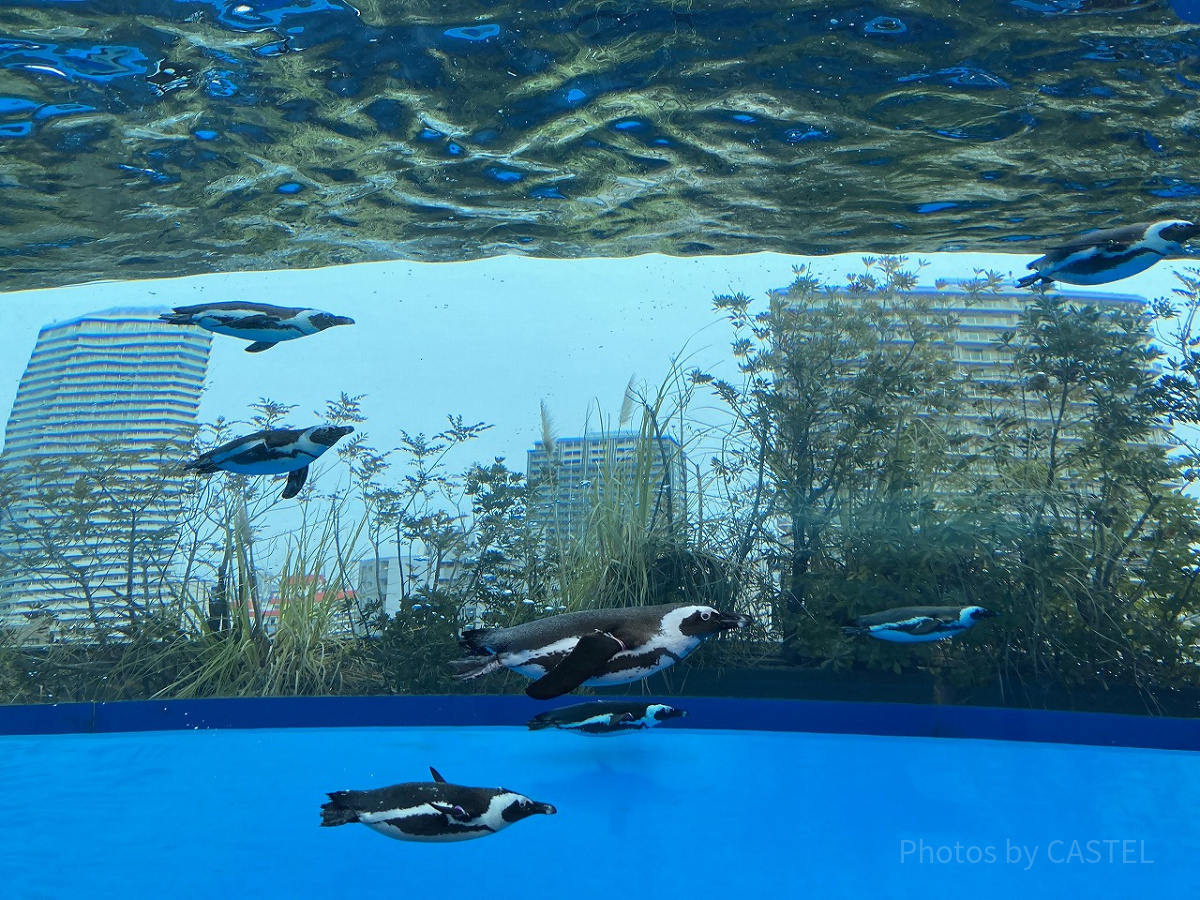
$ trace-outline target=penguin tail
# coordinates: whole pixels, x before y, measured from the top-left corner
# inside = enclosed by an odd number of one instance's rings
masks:
[[[218,471],[218,467],[213,464],[211,460],[202,456],[196,459],[185,462],[181,464],[180,469],[181,473],[190,473],[200,475],[211,475]]]
[[[163,313],[159,315],[160,320],[172,324],[187,325],[192,323],[192,315],[178,312],[172,312],[170,313]]]
[[[843,626],[841,630],[844,636],[859,636],[869,633],[869,629],[863,626]]]
[[[552,723],[544,719],[539,715],[527,722],[527,727],[531,730],[539,730],[548,729],[554,727]]]
[[[329,792],[330,802],[321,805],[322,815],[321,827],[330,827],[359,822],[359,812],[346,806],[342,803],[346,791]]]
[[[459,681],[472,679],[498,670],[503,667],[499,660],[492,655],[485,658],[475,657],[451,661],[450,665],[454,670],[453,679]]]

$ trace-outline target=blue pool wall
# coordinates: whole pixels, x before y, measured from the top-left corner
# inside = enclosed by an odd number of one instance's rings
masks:
[[[688,711],[687,728],[1044,742],[1170,750],[1200,750],[1200,719],[960,706],[877,703],[681,697],[661,700]],[[555,704],[540,703],[521,696],[474,696],[263,698],[106,702],[0,706],[0,734],[71,734],[208,729],[471,726],[519,726],[540,711],[592,698],[567,698]]]

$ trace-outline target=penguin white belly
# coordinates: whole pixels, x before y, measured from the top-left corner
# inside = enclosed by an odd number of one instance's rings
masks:
[[[450,817],[427,802],[414,807],[359,814],[359,821],[382,834],[402,840],[425,842],[454,842],[474,839],[498,832],[511,824],[503,818],[504,803],[494,796],[489,801],[487,809],[477,816]],[[411,827],[406,827],[406,822],[412,822]]]
[[[364,823],[370,828],[386,836],[396,839],[414,842],[457,842],[475,839],[493,833],[488,831],[468,832],[464,831],[434,835],[412,834],[386,822]]]
[[[540,661],[554,655],[556,663],[572,650],[578,641],[577,637],[570,637],[535,649],[519,651],[512,651],[504,655],[502,664],[509,669],[527,677],[538,679],[545,675],[549,668]]]
[[[251,446],[236,448],[216,461],[224,470],[238,474],[255,475],[282,474],[296,470],[311,463],[328,448],[317,444],[306,436],[298,439],[290,447],[280,447],[269,450],[267,458],[251,458],[244,460],[238,458],[253,451]]]
[[[1097,271],[1088,266],[1082,272],[1073,271],[1076,263],[1085,263],[1084,259],[1070,260],[1062,264],[1062,268],[1053,268],[1049,271],[1056,280],[1079,285],[1094,285],[1103,284],[1133,276],[1150,268],[1163,257],[1155,253],[1140,253],[1101,271]]]
[[[301,454],[277,459],[260,461],[251,463],[238,463],[234,462],[222,463],[222,469],[236,474],[249,475],[268,475],[288,473],[312,462],[316,458]]]
[[[879,629],[870,631],[871,636],[885,641],[901,643],[928,643],[949,638],[958,633],[961,629],[945,632],[932,634],[914,635],[904,631],[891,629]]]
[[[671,641],[661,634],[646,645],[621,651],[614,655],[605,667],[611,671],[586,679],[582,685],[593,686],[623,684],[639,680],[662,670],[691,653],[700,643],[699,639],[676,635]],[[573,649],[578,642],[578,637],[570,637],[536,649],[507,654],[503,664],[509,669],[536,680],[541,678]],[[552,660],[549,667],[543,663],[549,656]]]
[[[661,652],[649,665],[644,664],[633,667],[621,668],[617,671],[590,678],[584,681],[583,685],[606,685],[621,684],[636,681],[654,674],[666,668],[676,661],[676,657]],[[627,659],[638,656],[646,657],[646,650],[639,653],[622,653],[615,655],[609,666],[620,666],[623,657]],[[677,654],[679,659],[687,653]]]
[[[206,329],[215,333],[256,342],[262,342],[275,343],[304,336],[303,332],[296,328],[289,326],[278,328],[261,328],[251,329],[239,327],[235,324],[221,323],[206,319],[202,319],[197,323],[203,325]]]

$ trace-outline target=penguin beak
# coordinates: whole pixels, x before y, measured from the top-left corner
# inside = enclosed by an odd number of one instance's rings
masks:
[[[750,625],[753,621],[752,617],[743,614],[721,613],[718,620],[718,627],[721,631],[741,628]]]
[[[539,814],[554,815],[557,811],[553,805],[546,803],[535,803],[533,806],[533,814]]]

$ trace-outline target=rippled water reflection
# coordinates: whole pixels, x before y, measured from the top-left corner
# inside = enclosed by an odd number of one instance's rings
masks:
[[[1127,0],[929,0],[919,3],[692,2],[348,3],[332,0],[18,2],[0,8],[0,243],[5,289],[80,281],[403,258],[448,261],[511,252],[543,256],[733,253],[764,249],[803,253],[1018,249],[1022,242],[1105,224],[1187,214],[1200,189],[1195,163],[1200,132],[1200,28],[1181,22],[1166,2]]]

